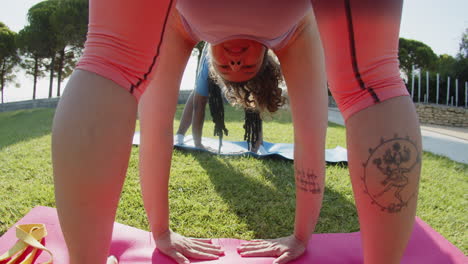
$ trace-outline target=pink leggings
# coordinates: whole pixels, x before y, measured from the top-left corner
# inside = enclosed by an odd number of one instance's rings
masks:
[[[325,52],[327,72],[330,89],[345,119],[365,108],[394,97],[409,95],[400,75],[398,57],[398,43],[402,4],[402,0],[311,0],[318,24]],[[78,64],[77,68],[96,73],[115,82],[129,91],[138,100],[143,93],[157,65],[160,46],[163,41],[164,32],[170,9],[176,2],[172,0],[114,0],[110,1],[98,0],[90,0],[90,17],[88,35],[83,56]]]
[[[89,20],[88,33],[84,53],[76,68],[95,73],[113,81],[126,89],[139,100],[152,77],[157,66],[160,47],[163,41],[164,32],[170,9],[176,1],[170,0],[89,0]]]
[[[399,30],[403,0],[312,0],[312,2],[325,52],[326,64],[329,86],[333,96],[345,119],[365,108],[394,97],[409,95],[405,85],[400,75],[398,56],[398,50]]]

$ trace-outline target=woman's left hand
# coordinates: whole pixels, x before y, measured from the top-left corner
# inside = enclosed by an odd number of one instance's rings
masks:
[[[277,257],[272,264],[284,264],[295,259],[299,257],[304,253],[306,248],[306,244],[302,241],[299,240],[293,235],[290,236],[276,239],[262,240],[255,240],[243,243],[241,245],[238,249],[239,252],[242,257]]]

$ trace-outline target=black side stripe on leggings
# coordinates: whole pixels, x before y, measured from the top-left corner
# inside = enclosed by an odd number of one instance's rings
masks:
[[[376,103],[380,102],[380,100],[375,92],[371,87],[367,88],[363,80],[359,71],[357,60],[355,41],[353,24],[351,8],[350,0],[345,0],[346,12],[347,19],[348,23],[348,30],[350,47],[352,60],[353,69],[357,80],[359,82],[360,88],[369,92],[373,98],[374,102]]]
[[[159,56],[161,45],[163,42],[165,30],[169,15],[173,2],[173,0],[171,0],[167,10],[164,22],[162,31],[160,36],[160,40],[157,48],[155,56],[154,55],[152,63],[150,66],[148,70],[144,75],[143,78],[139,78],[138,82],[134,85],[133,83],[130,88],[130,93],[133,94],[135,88],[136,88],[145,80],[146,80],[149,74],[152,70],[156,62],[158,56]]]

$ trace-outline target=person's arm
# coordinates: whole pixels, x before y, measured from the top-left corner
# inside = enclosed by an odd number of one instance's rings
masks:
[[[141,100],[140,107],[141,142],[140,147],[140,169],[143,198],[150,224],[151,230],[156,241],[156,247],[179,263],[186,263],[188,257],[203,259],[216,259],[221,253],[217,246],[209,244],[201,245],[197,242],[179,235],[171,231],[169,225],[168,186],[173,144],[173,120],[176,108],[179,88],[184,69],[195,43],[186,39],[174,21],[176,16],[172,15],[169,19],[161,48],[158,67],[153,80]]]
[[[208,99],[206,96],[203,96],[195,92],[193,104],[192,128],[192,134],[195,146],[200,148],[204,148],[201,138],[202,138],[202,134],[205,116],[205,112],[206,106]]]
[[[296,211],[294,235],[306,244],[315,228],[321,206],[325,184],[325,147],[326,131],[328,123],[328,100],[323,50],[315,18],[311,11],[303,31],[287,49],[278,54],[287,86],[294,127],[294,146],[296,189]]]
[[[324,68],[324,57],[321,42],[312,11],[307,17],[306,22],[301,31],[287,47],[277,53],[288,89],[294,128],[294,146],[296,190],[296,208],[294,234],[289,237],[274,240],[259,246],[255,241],[240,248],[243,256],[273,256],[278,257],[274,263],[285,263],[300,256],[304,251],[317,223],[323,196],[325,180],[325,140],[327,124],[327,102],[326,75]]]

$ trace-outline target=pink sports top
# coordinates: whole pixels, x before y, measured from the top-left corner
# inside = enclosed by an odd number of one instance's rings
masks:
[[[204,40],[211,44],[215,45],[228,40],[237,39],[251,39],[259,42],[271,49],[279,49],[285,45],[292,36],[299,22],[311,8],[310,0],[295,0],[291,1],[279,0],[235,0],[231,1],[217,0],[201,0],[197,1],[189,0],[179,0],[176,7],[180,14],[183,25],[190,36],[196,41]]]

